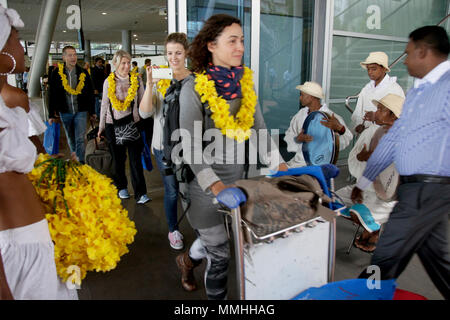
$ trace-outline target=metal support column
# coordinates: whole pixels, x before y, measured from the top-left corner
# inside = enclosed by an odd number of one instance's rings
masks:
[[[89,40],[85,40],[84,43],[85,48],[84,53],[84,61],[85,61],[90,63],[91,59],[91,41]]]
[[[176,26],[176,13],[177,15],[176,8],[176,1],[174,0],[168,0],[167,3],[167,9],[168,15],[167,13],[168,19],[168,34],[172,33],[177,31]]]
[[[122,30],[122,50],[124,50],[131,54],[132,54],[131,49],[132,49],[131,44],[131,30]]]
[[[38,37],[31,65],[28,87],[28,95],[31,97],[39,97],[40,91],[40,77],[44,74],[51,42],[53,35],[57,18],[61,3],[61,0],[46,0],[45,5],[44,13],[40,22],[40,26],[38,31]]]
[[[260,1],[256,0],[252,0],[251,7],[251,64],[251,68],[254,74],[253,80],[257,96],[258,95],[259,89],[259,66],[260,44],[260,18],[261,6]]]

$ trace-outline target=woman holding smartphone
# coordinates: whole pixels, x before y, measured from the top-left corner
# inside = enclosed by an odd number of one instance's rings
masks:
[[[168,63],[173,72],[173,80],[165,79],[154,79],[152,73],[152,66],[146,67],[147,82],[146,89],[139,108],[140,116],[144,119],[154,116],[153,136],[151,146],[152,151],[155,158],[164,183],[164,207],[169,230],[168,237],[170,245],[173,249],[180,250],[184,248],[183,237],[179,230],[177,223],[178,192],[179,186],[174,174],[173,170],[169,167],[164,159],[163,146],[163,131],[165,120],[164,113],[165,103],[164,99],[169,86],[181,86],[187,81],[188,77],[191,73],[185,66],[186,55],[188,47],[187,36],[183,33],[172,33],[165,39],[165,50]]]

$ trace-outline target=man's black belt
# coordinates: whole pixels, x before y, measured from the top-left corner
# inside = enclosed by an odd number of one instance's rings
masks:
[[[417,182],[426,183],[449,184],[450,184],[450,177],[448,176],[440,176],[432,175],[420,174],[416,174],[418,175],[400,176],[400,182],[401,184],[408,183],[419,183]]]

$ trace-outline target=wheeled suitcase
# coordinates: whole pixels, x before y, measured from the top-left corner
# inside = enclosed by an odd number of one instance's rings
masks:
[[[107,143],[104,139],[98,143],[96,138],[88,141],[86,148],[85,155],[85,160],[86,164],[87,164],[93,168],[98,172],[107,176],[111,178],[113,177],[113,159],[108,147]]]

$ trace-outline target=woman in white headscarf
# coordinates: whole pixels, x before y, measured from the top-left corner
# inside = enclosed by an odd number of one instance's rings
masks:
[[[29,138],[35,146],[37,150],[37,153],[47,153],[42,143],[38,137],[45,132],[47,128],[40,115],[39,110],[39,106],[28,98],[27,94],[21,89],[10,85],[6,83],[2,88],[0,92],[4,102],[8,107],[13,108],[19,106],[29,109],[27,116],[28,116],[28,124],[29,128],[28,133]]]
[[[0,96],[0,299],[77,299],[77,292],[73,289],[69,289],[57,276],[54,254],[54,247],[50,235],[43,207],[30,180],[25,175],[32,170],[36,156],[36,148],[28,138],[28,106],[8,107]],[[19,40],[17,28],[23,27],[23,23],[15,10],[6,8],[0,7],[0,91],[7,82],[6,75],[23,72],[25,68],[24,63],[24,51]]]

